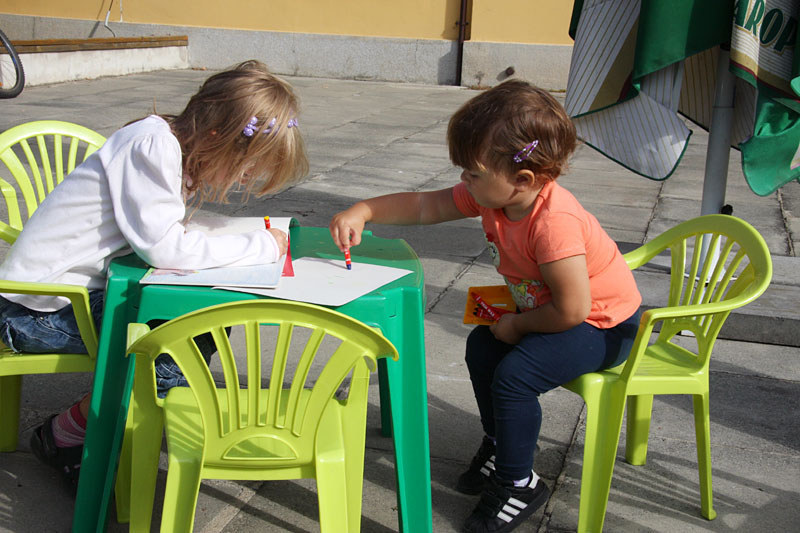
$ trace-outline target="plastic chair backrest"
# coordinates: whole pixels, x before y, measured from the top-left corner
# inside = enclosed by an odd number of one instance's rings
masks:
[[[25,205],[25,220],[30,217],[44,199],[72,170],[105,142],[104,136],[82,126],[64,121],[44,120],[25,123],[11,128],[0,134],[0,159],[10,173],[9,177],[0,165],[0,189],[6,201],[8,212],[8,222],[0,221],[0,237],[12,244],[23,227],[23,215],[20,208],[21,204]],[[13,177],[13,183],[8,179]]]
[[[663,233],[639,248],[626,254],[625,259],[632,270],[649,262],[666,250],[670,255],[670,283],[667,306],[644,311],[638,336],[622,375],[623,379],[628,380],[635,374],[643,352],[648,344],[654,325],[660,321],[661,327],[657,342],[664,343],[682,331],[690,331],[697,339],[696,368],[707,368],[714,343],[721,328],[731,311],[754,300],[766,290],[772,278],[772,264],[768,248],[763,238],[750,224],[738,218],[726,215],[706,215],[683,222]]]
[[[135,341],[127,351],[137,354],[135,395],[142,400],[157,402],[152,364],[160,353],[170,354],[186,376],[202,417],[204,432],[204,464],[222,468],[285,467],[313,462],[317,430],[323,413],[345,378],[352,373],[352,382],[346,406],[359,394],[364,398],[354,400],[366,402],[366,389],[354,392],[359,379],[368,378],[369,372],[376,369],[376,358],[380,356],[398,357],[395,347],[374,329],[335,311],[304,303],[272,300],[257,300],[224,304],[204,309],[170,321]],[[226,391],[221,393],[193,338],[210,332],[218,350]],[[279,326],[268,386],[262,386],[262,335],[260,324]],[[244,371],[247,377],[247,393],[242,393],[238,365],[225,328],[243,326],[247,356]],[[313,385],[309,383],[309,372],[325,338],[330,336],[340,343],[325,364]],[[300,355],[293,376],[286,375],[293,337],[301,328],[307,329],[310,334]],[[291,386],[285,390],[284,381],[291,377]],[[310,384],[311,393],[303,393]]]

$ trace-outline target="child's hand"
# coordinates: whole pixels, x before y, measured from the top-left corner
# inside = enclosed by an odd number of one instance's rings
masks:
[[[334,242],[341,251],[344,251],[352,246],[360,245],[361,239],[361,234],[367,220],[360,205],[358,204],[344,211],[334,215],[329,226],[330,232]]]
[[[509,313],[501,316],[498,321],[490,326],[490,330],[497,340],[499,340],[507,344],[516,345],[524,335],[516,329],[515,320],[519,315]]]
[[[279,256],[286,254],[288,250],[288,238],[285,232],[279,229],[273,228],[266,229],[276,240],[279,251]]]

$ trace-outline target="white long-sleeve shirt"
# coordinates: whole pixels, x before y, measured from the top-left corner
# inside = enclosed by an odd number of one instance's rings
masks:
[[[186,231],[183,224],[186,214],[183,186],[181,147],[164,119],[151,116],[114,132],[100,149],[90,156],[50,193],[28,221],[0,267],[0,280],[74,284],[93,289],[104,289],[108,265],[113,258],[134,251],[147,263],[158,268],[200,269],[222,266],[242,266],[274,262],[280,257],[277,242],[265,229],[242,234],[211,236],[199,231]],[[54,311],[65,306],[69,300],[57,297],[4,294],[5,298],[39,311]]]

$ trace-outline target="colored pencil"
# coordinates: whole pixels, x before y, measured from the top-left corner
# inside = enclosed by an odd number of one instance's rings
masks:
[[[351,256],[349,248],[347,248],[344,252],[345,261],[347,270],[351,270],[352,269]]]

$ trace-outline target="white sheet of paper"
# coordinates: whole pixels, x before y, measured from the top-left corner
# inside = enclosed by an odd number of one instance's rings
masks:
[[[295,276],[282,278],[278,287],[270,289],[254,289],[226,287],[214,287],[221,289],[258,294],[277,298],[331,306],[340,306],[412,272],[408,270],[371,264],[352,262],[352,270],[347,270],[343,260],[303,257],[293,261]]]
[[[264,222],[263,217],[242,217],[198,215],[192,217],[185,226],[187,230],[199,230],[209,235],[237,234],[244,233],[264,228]],[[288,234],[292,217],[270,217],[270,224],[272,228],[276,228],[281,230]]]

